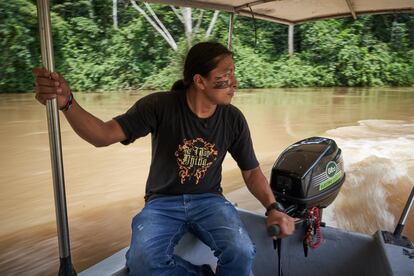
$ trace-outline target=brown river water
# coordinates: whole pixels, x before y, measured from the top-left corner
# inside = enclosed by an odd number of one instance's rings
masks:
[[[393,231],[414,182],[414,88],[349,89],[338,88],[334,89],[297,89],[249,90],[239,91],[232,102],[243,111],[249,123],[256,153],[265,174],[269,178],[271,167],[278,156],[287,146],[301,139],[313,136],[325,136],[333,138],[343,151],[344,162],[347,179],[335,202],[324,211],[324,220],[328,225],[371,234],[378,229]],[[45,109],[34,100],[33,94],[0,94],[0,275],[55,275],[58,268],[58,252],[46,117]],[[130,236],[130,220],[143,206],[143,198],[151,151],[149,136],[127,146],[118,144],[105,148],[95,148],[82,140],[73,131],[61,115],[61,127],[72,256],[75,267],[79,272],[128,245]],[[146,92],[118,92],[114,93],[76,93],[75,97],[87,110],[105,121],[125,111]],[[244,187],[240,172],[232,158],[227,158],[224,163],[222,184],[227,198],[240,207],[259,212],[264,210]],[[404,234],[414,241],[414,209],[408,220]]]

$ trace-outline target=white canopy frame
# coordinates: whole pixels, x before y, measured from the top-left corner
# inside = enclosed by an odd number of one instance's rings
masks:
[[[147,2],[206,9],[217,10],[233,13],[244,16],[250,17],[254,16],[254,18],[289,25],[294,24],[294,25],[306,22],[332,18],[338,18],[351,16],[355,19],[361,15],[374,14],[414,12],[414,0],[316,0],[258,0],[254,1],[248,0],[237,0],[233,1],[225,0],[209,0],[205,1],[197,0],[193,1],[187,0],[148,0]]]

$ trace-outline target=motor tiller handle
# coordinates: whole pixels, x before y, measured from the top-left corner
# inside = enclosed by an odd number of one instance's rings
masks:
[[[278,236],[280,234],[281,230],[279,225],[277,224],[276,224],[269,226],[267,229],[268,235],[271,236]]]

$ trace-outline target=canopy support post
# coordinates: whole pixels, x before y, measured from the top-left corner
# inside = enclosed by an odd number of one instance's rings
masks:
[[[351,0],[346,0],[346,2],[353,18],[355,21],[357,18],[356,13],[352,3]]]
[[[59,117],[59,113],[56,99],[47,100],[46,106],[48,125],[49,140],[53,181],[57,229],[59,248],[60,263],[59,276],[74,276],[76,273],[71,262],[69,236],[68,219],[67,214],[64,175],[62,153]],[[37,8],[39,28],[41,51],[43,66],[51,72],[55,71],[54,64],[53,46],[51,26],[49,0],[37,0]]]

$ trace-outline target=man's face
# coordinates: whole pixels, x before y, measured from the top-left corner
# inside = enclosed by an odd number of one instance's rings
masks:
[[[204,78],[205,89],[204,91],[206,96],[209,100],[215,104],[230,104],[231,100],[234,95],[237,85],[237,81],[234,74],[235,72],[235,68],[232,57],[233,56],[227,55],[219,61],[219,62],[216,68],[212,70],[206,78]]]

